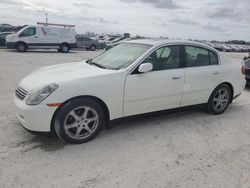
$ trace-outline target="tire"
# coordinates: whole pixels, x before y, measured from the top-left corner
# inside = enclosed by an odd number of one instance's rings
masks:
[[[93,139],[100,131],[105,124],[104,117],[104,112],[100,104],[93,100],[89,98],[78,98],[70,101],[63,105],[56,114],[54,121],[54,129],[57,136],[63,141],[69,143],[78,144],[87,142]]]
[[[66,44],[62,44],[60,47],[61,52],[66,53],[70,52],[69,51],[69,46]]]
[[[96,50],[96,46],[95,45],[91,45],[89,49],[89,50],[94,51]]]
[[[221,84],[223,85],[220,85],[215,89],[211,95],[207,104],[207,107],[208,113],[215,115],[222,114],[228,107],[232,100],[232,92],[231,88],[227,85],[225,84]]]
[[[27,47],[26,44],[22,43],[18,43],[16,46],[16,50],[19,52],[26,52],[27,51]]]

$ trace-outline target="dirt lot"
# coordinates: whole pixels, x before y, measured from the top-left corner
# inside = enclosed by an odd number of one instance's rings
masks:
[[[198,109],[192,109],[181,111],[161,114],[156,116],[146,117],[116,123],[111,130],[105,130],[94,140],[88,143],[79,145],[63,145],[54,137],[41,137],[32,135],[23,129],[18,123],[13,109],[12,94],[20,79],[30,72],[42,66],[56,64],[90,58],[101,52],[74,51],[68,54],[63,54],[51,51],[47,52],[40,51],[28,52],[23,54],[0,48],[0,187],[4,188],[9,187],[79,187],[83,188],[96,187],[122,187],[127,188],[138,187],[149,188],[163,187],[172,188],[177,187],[194,188],[198,187],[215,188],[250,188],[250,89],[246,89],[244,94],[233,103],[225,114],[218,116],[211,116]],[[240,62],[245,54],[228,54]]]

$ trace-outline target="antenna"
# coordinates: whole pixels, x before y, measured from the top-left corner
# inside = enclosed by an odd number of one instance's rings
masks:
[[[46,19],[45,21],[47,22],[45,22],[48,27],[48,15],[49,14],[45,13]]]
[[[75,27],[75,25],[71,25],[61,24],[52,23],[48,23],[48,13],[45,13],[46,19],[45,17],[45,22],[37,22],[38,25],[48,26],[47,27],[50,25],[51,26],[57,26],[67,28]]]
[[[71,25],[61,24],[51,23],[37,22],[38,25],[49,26],[60,26],[66,28],[75,27],[75,25]]]

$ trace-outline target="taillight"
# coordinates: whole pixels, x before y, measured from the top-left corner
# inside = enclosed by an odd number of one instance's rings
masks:
[[[244,64],[242,64],[241,71],[243,75],[246,75],[246,68]]]

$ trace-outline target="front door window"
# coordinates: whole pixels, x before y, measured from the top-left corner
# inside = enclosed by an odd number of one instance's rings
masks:
[[[36,35],[36,28],[35,27],[31,27],[26,29],[18,36],[21,37],[27,37]]]
[[[145,61],[145,62],[149,62],[153,64],[153,71],[157,71],[164,70],[180,68],[181,65],[180,60],[180,46],[166,46],[168,47],[163,47],[158,49],[149,56]]]

